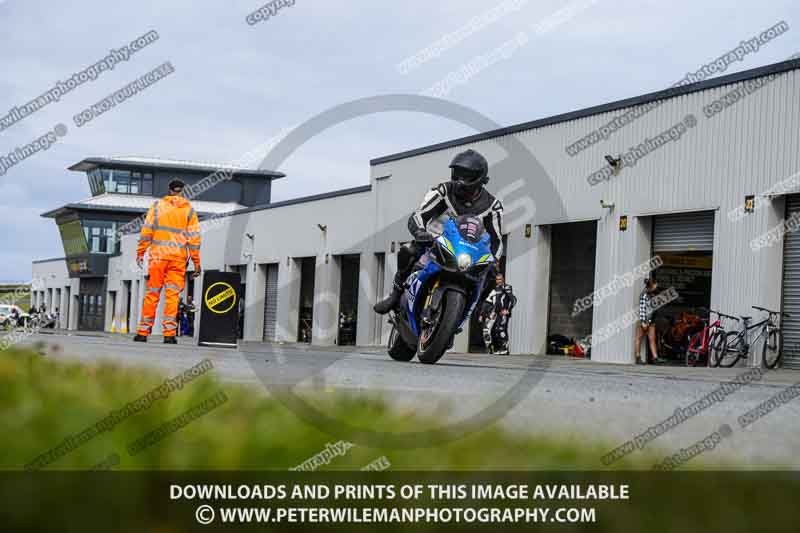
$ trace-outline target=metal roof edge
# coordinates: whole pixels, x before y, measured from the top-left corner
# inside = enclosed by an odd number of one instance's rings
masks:
[[[744,81],[800,68],[800,58],[767,65],[695,83],[673,87],[641,95],[531,121],[472,135],[380,157],[370,160],[370,165],[375,166],[386,163],[498,137],[587,117],[598,114],[641,105],[658,100],[667,99]]]
[[[71,203],[41,214],[40,216],[44,218],[55,218],[60,210],[70,210],[89,212],[101,212],[124,213],[134,213],[138,214],[147,212],[149,208],[129,207],[84,204],[78,203]],[[221,214],[217,213],[197,210],[198,216],[206,216],[211,217]],[[232,211],[222,214],[229,214],[234,212]]]
[[[216,172],[227,171],[231,173],[233,177],[266,177],[272,180],[287,177],[284,173],[276,171],[238,168],[223,164],[213,165],[197,163],[183,165],[177,162],[150,162],[100,157],[87,157],[68,167],[69,171],[82,172],[87,171],[86,165],[118,167],[129,169],[144,169],[170,171],[183,171],[202,174],[207,173],[212,174]]]
[[[51,262],[61,261],[65,261],[67,257],[61,257],[59,258],[52,258],[46,259],[34,260],[33,259],[32,264],[41,264]]]
[[[287,200],[263,205],[250,207],[227,213],[217,215],[216,218],[220,218],[259,211],[317,201],[356,194],[372,191],[372,184],[360,186],[302,197]]]

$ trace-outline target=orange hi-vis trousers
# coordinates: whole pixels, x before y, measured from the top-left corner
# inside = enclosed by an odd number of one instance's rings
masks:
[[[138,329],[138,335],[149,336],[153,327],[162,288],[165,294],[165,301],[162,324],[164,337],[176,336],[178,326],[177,317],[181,293],[184,289],[187,261],[163,260],[151,260],[148,269],[147,291],[143,303],[141,318]]]

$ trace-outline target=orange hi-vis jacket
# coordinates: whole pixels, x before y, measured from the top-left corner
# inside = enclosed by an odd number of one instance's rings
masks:
[[[188,200],[181,196],[168,195],[154,203],[147,213],[144,225],[142,227],[137,252],[137,258],[142,259],[146,251],[149,251],[149,261],[181,261],[186,263],[190,257],[196,269],[200,269],[200,227],[197,215]]]

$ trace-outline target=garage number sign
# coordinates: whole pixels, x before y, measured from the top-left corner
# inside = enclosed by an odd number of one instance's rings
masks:
[[[619,230],[623,232],[627,230],[628,226],[628,217],[626,216],[620,216],[619,223]]]
[[[753,195],[749,195],[745,197],[745,212],[748,213],[753,213],[754,211],[755,196]]]

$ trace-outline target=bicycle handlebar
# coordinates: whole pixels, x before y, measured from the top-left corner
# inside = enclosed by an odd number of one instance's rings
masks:
[[[738,322],[740,319],[736,317],[722,313],[718,311],[712,310],[710,310],[710,312],[716,314],[720,317],[731,319]]]
[[[768,313],[771,315],[776,315],[786,317],[788,318],[792,316],[790,314],[780,311],[773,311],[762,307],[756,306],[752,306],[752,308],[760,311]]]

